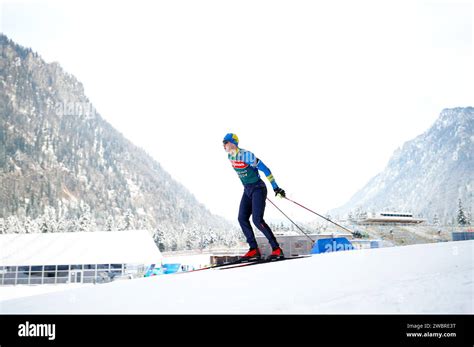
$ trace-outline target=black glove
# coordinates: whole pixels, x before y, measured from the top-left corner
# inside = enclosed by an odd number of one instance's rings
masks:
[[[284,198],[285,197],[286,197],[285,191],[284,190],[280,188],[276,188],[275,190],[274,188],[275,196],[281,195],[280,196]]]

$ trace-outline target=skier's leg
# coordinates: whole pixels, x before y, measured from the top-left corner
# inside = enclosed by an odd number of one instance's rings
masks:
[[[258,247],[252,227],[250,223],[250,216],[252,212],[252,200],[247,196],[244,191],[241,201],[239,211],[238,220],[244,234],[248,243],[250,248],[256,248]]]
[[[265,207],[267,193],[267,189],[264,185],[262,188],[256,189],[253,191],[252,198],[252,212],[253,222],[258,229],[265,235],[273,249],[280,247],[271,229],[263,219]]]

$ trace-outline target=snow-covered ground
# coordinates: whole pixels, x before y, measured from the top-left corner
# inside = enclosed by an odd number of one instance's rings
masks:
[[[14,285],[0,286],[0,313],[1,311],[1,302],[6,300],[10,300],[16,298],[22,298],[30,296],[67,290],[72,289],[80,288],[90,286],[95,285],[90,283],[85,284],[73,283],[71,284],[58,284],[36,285]]]
[[[265,264],[229,270],[213,270],[160,276],[95,285],[14,299],[0,302],[0,313],[98,313],[193,314],[259,314],[300,313],[304,314],[327,313],[474,313],[474,241],[450,242],[321,254],[303,259]]]

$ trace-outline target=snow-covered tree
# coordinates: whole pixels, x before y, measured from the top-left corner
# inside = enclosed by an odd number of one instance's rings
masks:
[[[96,225],[94,220],[93,219],[90,208],[87,204],[84,204],[83,208],[83,212],[79,218],[78,229],[77,231],[95,231],[96,229]]]
[[[57,220],[54,218],[50,217],[50,215],[46,210],[45,213],[37,218],[35,220],[36,227],[38,232],[43,233],[45,233],[60,232]]]
[[[470,211],[467,211],[466,215],[467,221],[467,225],[472,225],[472,215]]]
[[[129,208],[125,214],[124,221],[124,229],[122,230],[132,230],[136,229],[136,219],[131,210]]]
[[[106,220],[105,229],[105,231],[113,231],[115,230],[115,226],[114,219],[113,217],[109,215]]]
[[[29,217],[26,217],[23,223],[25,232],[28,233],[39,233],[40,231],[39,227],[36,222],[36,218],[35,220],[33,220]]]
[[[463,208],[461,199],[460,198],[458,202],[458,206],[457,223],[461,226],[463,226],[468,225],[468,221]]]
[[[210,228],[207,230],[203,230],[199,233],[199,237],[197,241],[197,247],[200,249],[204,249],[209,247],[215,244],[218,242],[219,238],[216,232]]]
[[[440,224],[440,222],[438,214],[435,214],[433,218],[433,223],[435,226],[439,226]]]
[[[143,215],[138,219],[136,227],[140,230],[147,230],[153,233],[154,228],[153,224],[154,224],[150,217],[147,215]]]
[[[38,223],[39,229],[39,231],[42,233],[46,233],[50,232],[48,223],[47,222],[47,218],[46,218],[43,216],[42,216],[38,218],[39,224]]]
[[[165,251],[166,247],[165,246],[165,242],[166,242],[164,234],[161,228],[157,228],[154,233],[153,238],[158,247],[161,252]]]
[[[68,225],[68,230],[67,228],[66,232],[75,232],[79,230],[79,226],[80,222],[79,223],[79,218],[72,218],[71,220],[70,218]]]
[[[125,223],[124,216],[120,215],[114,218],[115,228],[115,230],[122,231],[122,230],[126,230],[125,227]]]
[[[0,218],[0,234],[5,234],[7,233],[6,226],[6,222],[4,218]]]
[[[170,250],[173,251],[177,251],[178,249],[178,240],[175,234],[173,234],[169,239],[169,247],[166,248]]]
[[[195,249],[199,247],[198,242],[200,239],[200,235],[202,232],[197,226],[193,226],[185,235],[185,245],[186,249],[190,250]]]
[[[46,225],[48,230],[45,232],[58,232],[58,222],[56,216],[56,212],[54,208],[47,206],[45,209],[43,216],[43,220]]]
[[[16,216],[11,216],[7,218],[6,224],[6,228],[8,233],[23,233],[24,231],[22,226],[20,223],[20,222]]]
[[[68,232],[70,228],[71,221],[67,219],[65,217],[61,217],[57,219],[56,232],[62,232],[60,233],[67,232]]]

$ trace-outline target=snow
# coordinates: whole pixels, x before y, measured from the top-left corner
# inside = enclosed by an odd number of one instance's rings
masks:
[[[161,261],[161,254],[149,233],[144,230],[128,230],[126,231],[100,232],[43,233],[21,234],[6,234],[0,235],[0,266],[50,265],[73,264],[107,264],[111,263],[148,264],[156,263]]]
[[[37,313],[146,314],[268,314],[371,313],[474,313],[473,301],[474,293],[474,241],[458,241],[321,254],[302,259],[264,264],[228,270],[210,270],[152,277],[101,284],[4,301],[0,302],[0,313],[9,314],[20,313]]]
[[[94,286],[94,284],[84,284],[73,283],[69,284],[65,284],[43,285],[16,285],[0,286],[0,302],[17,298],[22,298],[42,294],[46,293],[62,291],[70,289],[90,286]]]

